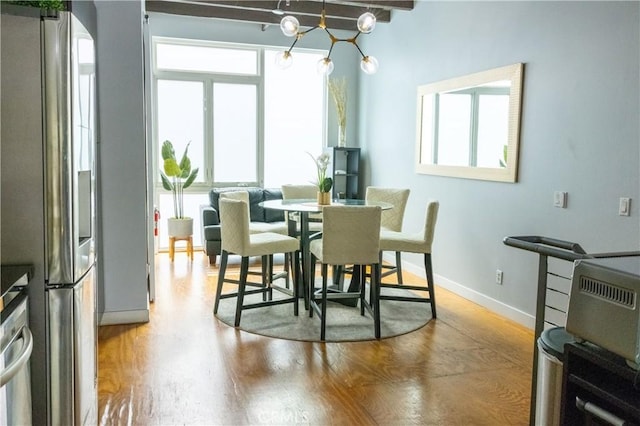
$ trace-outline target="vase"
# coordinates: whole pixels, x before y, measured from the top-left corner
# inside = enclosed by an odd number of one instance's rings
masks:
[[[171,237],[187,237],[193,235],[193,218],[167,218],[168,228],[168,235]]]
[[[317,194],[317,204],[320,205],[330,205],[331,203],[331,193],[329,192],[322,192],[318,191]]]
[[[338,128],[338,147],[346,147],[346,125],[339,125]]]

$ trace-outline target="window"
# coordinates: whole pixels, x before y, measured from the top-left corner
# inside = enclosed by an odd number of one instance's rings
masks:
[[[282,70],[275,66],[275,54],[279,51],[266,47],[153,37],[154,101],[154,145],[157,171],[162,167],[161,146],[164,140],[171,140],[176,150],[176,155],[179,159],[188,145],[192,166],[200,169],[196,182],[185,191],[185,210],[194,220],[194,245],[201,245],[199,205],[207,202],[209,190],[215,186],[253,186],[278,187],[285,183],[305,183],[314,179],[314,169],[307,152],[318,156],[325,146],[327,97],[326,79],[315,71],[315,64],[326,52],[300,49],[296,51],[296,60],[290,68]],[[171,196],[162,187],[158,172],[156,172],[156,193],[154,198],[163,218],[173,216]],[[160,247],[166,247],[168,242],[165,229],[160,226]]]
[[[437,109],[437,137],[435,141],[435,157],[437,164],[451,166],[506,167],[505,157],[508,138],[508,123],[504,119],[509,110],[509,88],[484,86],[445,93],[436,94]]]
[[[308,183],[315,178],[315,169],[306,151],[317,157],[322,151],[326,125],[324,119],[326,110],[325,95],[325,78],[316,72],[316,64],[323,54],[315,53],[296,53],[296,59],[291,67],[283,71],[275,66],[275,56],[279,51],[267,49],[265,53],[265,126],[264,183],[265,187],[277,187],[287,183]]]

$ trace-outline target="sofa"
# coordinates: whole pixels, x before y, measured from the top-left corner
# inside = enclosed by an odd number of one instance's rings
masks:
[[[210,190],[209,195],[209,204],[200,206],[202,226],[202,242],[204,250],[209,259],[209,264],[214,265],[217,257],[221,252],[221,240],[219,208],[219,204],[220,194],[232,191],[247,191],[249,195],[250,225],[251,232],[275,232],[285,234],[287,233],[287,226],[283,211],[262,208],[259,204],[260,202],[276,199],[282,199],[282,193],[280,189],[271,189],[255,187],[235,187],[233,188],[215,188]]]

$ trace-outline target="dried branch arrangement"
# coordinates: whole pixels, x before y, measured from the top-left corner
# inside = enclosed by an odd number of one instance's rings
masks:
[[[347,104],[347,86],[345,76],[340,78],[329,78],[328,83],[329,90],[335,103],[337,113],[338,123],[343,129],[346,128],[346,122],[347,114],[346,116]]]

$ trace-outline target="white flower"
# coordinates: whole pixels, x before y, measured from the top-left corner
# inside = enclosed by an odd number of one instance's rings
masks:
[[[329,192],[333,183],[331,178],[326,177],[326,170],[328,166],[330,158],[329,153],[323,153],[317,157],[313,157],[312,153],[306,152],[314,161],[316,165],[317,169],[317,181],[314,183],[317,185],[320,192]]]

